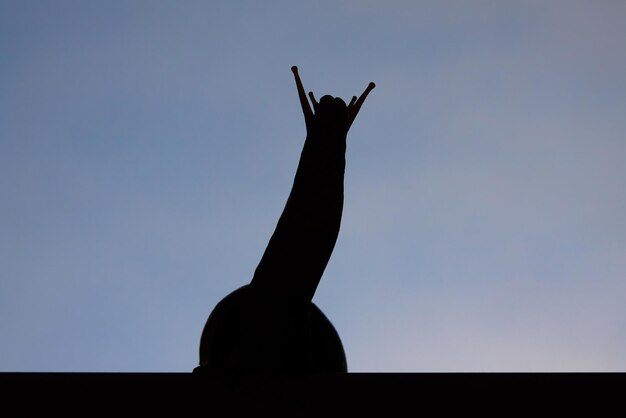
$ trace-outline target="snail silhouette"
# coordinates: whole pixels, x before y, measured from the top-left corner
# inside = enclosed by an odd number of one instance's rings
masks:
[[[334,327],[312,300],[334,248],[339,232],[343,209],[346,142],[347,133],[369,92],[376,86],[371,82],[359,98],[354,96],[348,105],[340,98],[325,94],[318,103],[311,91],[309,95],[313,109],[309,104],[296,66],[292,69],[306,126],[306,137],[291,192],[272,236],[250,283],[229,294],[218,303],[209,316],[202,333],[199,352],[201,364],[193,371],[212,372],[347,372],[347,362],[341,341]]]

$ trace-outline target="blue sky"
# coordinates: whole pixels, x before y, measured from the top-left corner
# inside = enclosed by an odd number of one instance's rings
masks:
[[[337,246],[314,300],[334,323],[344,343],[350,371],[625,371],[626,367],[626,31],[625,2],[358,1],[282,2],[152,1],[0,1],[0,346],[0,371],[189,371],[196,366],[200,332],[211,309],[226,294],[249,281],[289,194],[305,133],[290,66],[298,65],[306,89],[350,99],[372,81],[377,84],[349,132],[344,216]]]

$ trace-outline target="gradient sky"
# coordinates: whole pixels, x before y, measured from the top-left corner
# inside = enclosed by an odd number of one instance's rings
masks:
[[[314,300],[335,325],[344,343],[350,371],[626,371],[626,19],[626,2],[620,1],[267,1],[0,1],[0,371],[191,371],[197,364],[198,340],[209,312],[222,297],[250,280],[288,196],[306,132],[290,67],[297,64],[306,89],[350,99],[372,81],[377,83],[349,133],[343,223],[336,248]]]

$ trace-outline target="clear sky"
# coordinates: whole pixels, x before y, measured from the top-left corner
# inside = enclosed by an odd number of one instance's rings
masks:
[[[349,133],[343,223],[335,251],[314,300],[336,326],[345,346],[350,371],[626,371],[626,2],[620,1],[115,1],[0,1],[0,371],[191,371],[196,365],[201,330],[213,306],[228,293],[250,280],[288,196],[306,132],[290,67],[297,64],[306,89],[350,99],[373,80],[376,84]]]

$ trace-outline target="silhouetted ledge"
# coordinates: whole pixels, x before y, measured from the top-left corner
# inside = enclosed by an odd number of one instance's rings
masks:
[[[163,407],[197,408],[246,410],[273,409],[277,406],[316,411],[322,411],[328,408],[337,411],[365,411],[402,408],[437,408],[438,412],[492,409],[502,404],[529,412],[539,407],[545,413],[547,406],[554,411],[607,408],[615,401],[620,401],[626,387],[626,374],[622,373],[349,373],[345,374],[221,376],[186,373],[0,373],[3,399],[39,409],[79,402],[110,408],[114,405],[139,407],[142,411],[159,410]]]

